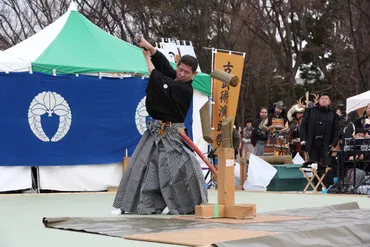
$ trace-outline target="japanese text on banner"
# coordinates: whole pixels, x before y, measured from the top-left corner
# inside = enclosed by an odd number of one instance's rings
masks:
[[[213,148],[217,147],[221,144],[222,132],[222,121],[228,117],[232,117],[233,121],[235,120],[241,83],[240,83],[235,87],[231,87],[225,83],[218,80],[214,80],[213,85],[213,93],[212,97],[215,104],[213,104],[213,109],[212,126],[214,127],[213,138],[215,141],[213,144]],[[242,78],[242,73],[244,65],[244,59],[243,55],[236,54],[232,54],[221,52],[216,52],[215,57],[214,70],[222,70],[230,74],[237,76],[241,82]]]

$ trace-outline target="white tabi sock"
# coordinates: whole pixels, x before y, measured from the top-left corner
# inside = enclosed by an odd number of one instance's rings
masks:
[[[122,214],[122,210],[118,208],[119,209],[115,209],[111,211],[111,214],[114,215],[121,215]]]

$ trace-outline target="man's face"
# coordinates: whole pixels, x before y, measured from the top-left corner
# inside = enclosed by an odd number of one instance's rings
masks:
[[[267,109],[261,109],[260,113],[260,117],[262,118],[266,118],[267,116]]]
[[[325,95],[323,97],[322,95],[319,99],[319,105],[325,107],[329,106],[331,102],[329,97]]]
[[[183,82],[187,82],[193,79],[193,78],[197,73],[198,72],[194,72],[193,74],[191,66],[189,66],[185,64],[182,63],[178,65],[176,71],[176,81]]]
[[[281,114],[283,109],[279,107],[275,107],[275,113],[276,115],[280,115]]]
[[[249,127],[253,126],[252,125],[252,123],[251,122],[247,122],[246,126],[247,125]]]

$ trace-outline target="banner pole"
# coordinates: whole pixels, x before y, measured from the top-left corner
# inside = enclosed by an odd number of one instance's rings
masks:
[[[245,56],[246,53],[244,52],[234,51],[222,49],[218,49],[218,48],[215,50],[229,53],[232,53],[237,54]],[[216,48],[204,47],[202,48],[208,50],[214,49]]]
[[[215,79],[211,78],[211,88],[210,103],[209,112],[210,110],[210,114],[211,132],[211,136],[214,136],[214,132],[215,128],[213,125],[213,106],[214,102],[213,95],[213,88],[214,80]],[[211,72],[215,71],[214,70],[214,58],[215,50],[212,46],[211,53]],[[212,144],[208,144],[208,149],[210,153],[212,149]]]
[[[216,49],[212,48],[211,53],[212,53],[211,60],[211,72],[215,71],[214,70],[214,58],[215,50]],[[211,99],[213,102],[213,83],[214,79],[212,77],[211,79]]]

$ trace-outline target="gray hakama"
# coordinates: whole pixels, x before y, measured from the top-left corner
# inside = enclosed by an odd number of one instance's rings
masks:
[[[191,151],[183,144],[182,139],[178,133],[178,128],[184,128],[184,125],[180,123],[172,124],[167,123],[164,128],[164,136],[158,133],[162,126],[161,121],[155,121],[153,125],[144,133],[124,173],[117,192],[113,205],[115,208],[119,208],[124,212],[128,212],[142,214],[148,214],[161,213],[167,206],[171,214],[187,214],[193,212],[195,206],[208,201],[207,196],[207,192],[200,163],[195,158],[195,154]]]

